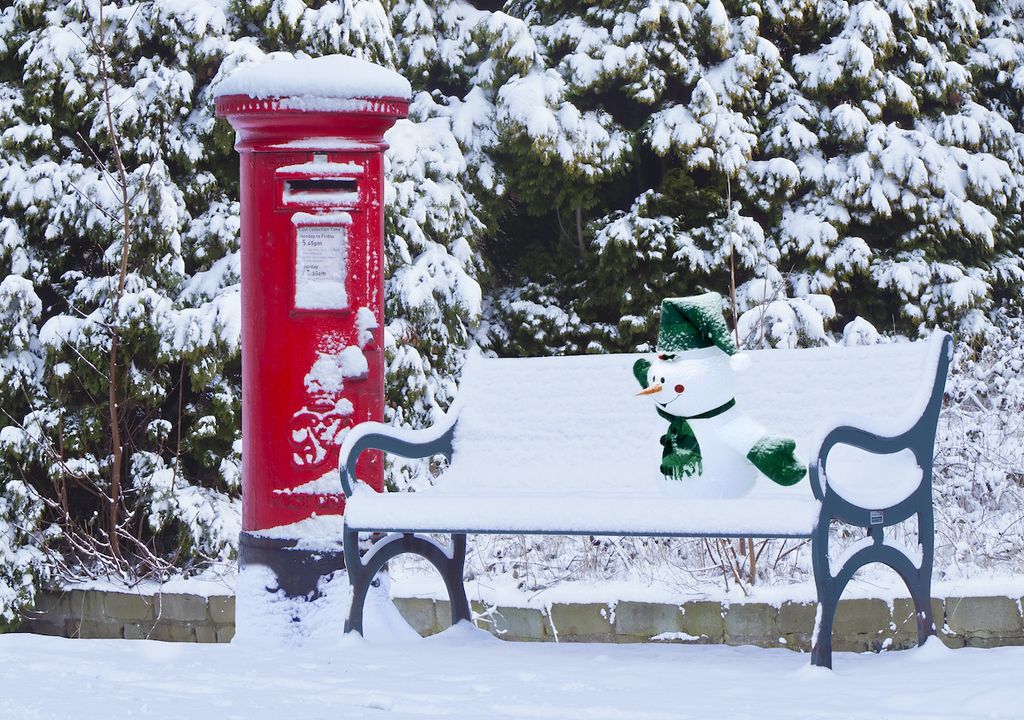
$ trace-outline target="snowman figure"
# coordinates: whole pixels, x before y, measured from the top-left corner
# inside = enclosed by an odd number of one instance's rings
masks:
[[[738,408],[734,395],[733,357],[737,353],[722,311],[722,297],[715,292],[693,297],[666,299],[662,301],[656,360],[638,359],[632,371],[643,388],[638,394],[653,399],[659,415],[669,422],[668,431],[661,437],[662,450],[661,472],[668,479],[684,481],[692,496],[718,498],[738,497],[752,490],[759,472],[782,486],[794,485],[806,474],[806,468],[794,455],[795,441],[771,435]]]

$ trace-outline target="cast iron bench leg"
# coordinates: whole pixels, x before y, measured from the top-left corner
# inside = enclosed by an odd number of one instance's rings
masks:
[[[918,534],[921,541],[922,559],[920,569],[901,549],[884,544],[884,526],[873,526],[866,529],[873,542],[850,556],[834,576],[831,571],[828,555],[828,539],[829,525],[824,508],[812,544],[812,561],[818,596],[818,604],[811,659],[813,665],[832,668],[832,631],[839,600],[845,587],[859,569],[871,563],[882,563],[897,572],[906,585],[914,602],[917,624],[918,645],[923,644],[935,631],[930,598],[930,585],[934,548],[933,520],[930,503],[920,506],[918,517]]]
[[[359,533],[350,529],[346,526],[344,530],[344,545],[345,561],[352,592],[350,613],[345,625],[344,632],[354,631],[363,635],[363,613],[366,596],[374,578],[387,562],[397,556],[406,553],[416,554],[431,562],[441,574],[449,595],[453,625],[462,620],[471,620],[471,615],[463,581],[463,575],[466,553],[466,534],[453,534],[451,548],[446,548],[429,536],[410,533],[394,533],[380,540],[362,558],[358,547]]]
[[[812,639],[811,663],[815,666],[832,668],[832,632],[838,597],[834,590],[834,579],[831,574],[828,554],[829,522],[823,512],[816,528],[812,543],[812,565],[817,590],[818,604]]]
[[[452,624],[454,625],[463,620],[472,621],[472,616],[463,581],[467,546],[467,536],[463,534],[453,534],[452,539],[452,546],[453,556],[446,565],[446,569],[442,571],[449,597],[451,610]]]

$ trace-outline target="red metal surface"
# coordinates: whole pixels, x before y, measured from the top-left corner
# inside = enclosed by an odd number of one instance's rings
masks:
[[[226,96],[217,99],[217,114],[227,117],[237,132],[241,165],[242,357],[243,530],[249,531],[289,524],[319,514],[342,513],[344,497],[330,492],[293,492],[297,488],[336,472],[339,446],[346,429],[358,422],[383,419],[383,149],[382,134],[407,112],[408,102],[392,98],[338,102],[339,111],[282,109],[280,99],[254,100],[246,96]],[[378,453],[365,453],[357,469],[359,478],[379,490],[383,487],[383,463]],[[339,378],[340,368],[350,373],[354,352],[366,359],[366,372]],[[343,264],[335,261],[334,245],[346,245]],[[370,313],[377,327],[364,330]]]

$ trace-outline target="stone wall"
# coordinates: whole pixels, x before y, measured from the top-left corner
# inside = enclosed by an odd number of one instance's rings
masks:
[[[488,607],[473,603],[478,625],[508,640],[531,641],[641,642],[657,641],[781,647],[809,651],[817,607],[812,603],[786,602],[778,606],[758,602],[723,604],[707,601],[692,601],[679,605],[624,601],[612,604],[552,604],[548,609]],[[940,637],[951,647],[990,647],[1004,645],[1024,645],[1024,625],[1020,599],[997,596],[932,598],[932,609]],[[834,626],[833,644],[836,651],[859,651],[903,648],[916,646],[916,620],[911,600],[898,598],[891,604],[879,599],[842,599]],[[400,597],[395,601],[404,616],[422,635],[434,634],[450,625],[450,609],[447,601]]]
[[[41,594],[35,612],[28,613],[19,630],[66,637],[146,639],[191,642],[229,642],[234,635],[235,609],[235,596],[204,596],[173,593],[161,593],[152,595],[91,590],[74,590],[61,593],[49,592]]]
[[[815,604],[787,602],[777,606],[757,602],[724,604],[707,601],[691,601],[680,605],[622,601],[614,604],[552,604],[548,609],[488,607],[473,603],[478,624],[505,639],[521,641],[668,642],[746,644],[808,651],[815,618]],[[119,592],[73,590],[66,593],[46,593],[21,628],[26,631],[68,637],[97,638],[145,638],[168,641],[229,642],[234,634],[234,597],[173,594],[142,595]],[[1020,599],[997,596],[932,599],[932,607],[941,638],[952,647],[975,646],[1024,645],[1024,625]],[[841,601],[835,624],[834,648],[843,652],[910,647],[916,644],[916,625],[911,600],[850,599]],[[424,635],[435,634],[451,624],[448,601],[399,597],[395,603],[411,625]]]

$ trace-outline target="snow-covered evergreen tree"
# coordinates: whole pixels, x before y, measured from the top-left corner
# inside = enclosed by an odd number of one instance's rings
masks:
[[[66,572],[118,571],[133,574],[159,568],[171,557],[184,566],[197,560],[225,559],[232,553],[238,528],[238,380],[237,209],[214,172],[217,162],[211,108],[196,80],[210,77],[220,63],[228,21],[216,5],[155,3],[132,5],[37,1],[17,3],[4,9],[0,44],[8,72],[3,86],[5,127],[0,164],[0,210],[4,232],[2,337],[4,415],[0,435],[0,486],[36,509],[18,514],[20,538],[52,539],[51,560]],[[114,473],[114,425],[123,449],[121,473]],[[12,600],[0,596],[0,610],[7,612]]]
[[[123,568],[174,556],[181,564],[231,556],[237,530],[239,399],[237,160],[228,123],[214,119],[211,88],[232,70],[269,52],[351,54],[398,69],[416,89],[410,116],[388,134],[386,206],[388,418],[415,427],[431,422],[452,398],[463,351],[475,343],[500,354],[600,352],[648,347],[661,297],[736,287],[737,327],[746,346],[873,342],[881,333],[911,335],[937,323],[980,341],[1010,326],[1024,286],[1024,2],[986,0],[766,0],[510,0],[499,13],[459,0],[288,0],[107,3],[100,23],[98,0],[17,0],[0,10],[0,551],[0,618],[8,622],[48,573],[106,552],[113,457],[108,386],[111,339],[117,335],[119,420],[125,448],[118,517],[142,544],[127,547]],[[430,481],[423,464],[393,464],[392,484],[413,487]],[[96,32],[110,57],[102,64]]]
[[[238,530],[240,377],[239,371],[237,158],[229,125],[213,116],[212,88],[231,70],[268,52],[348,53],[394,67],[401,49],[392,36],[393,19],[379,2],[182,3],[153,0],[131,4],[24,0],[0,11],[0,53],[7,69],[0,81],[0,112],[5,120],[0,157],[0,510],[0,616],[9,621],[49,571],[94,573],[100,565],[133,576],[171,560],[184,567],[231,556]],[[428,93],[420,93],[407,120],[388,136],[387,297],[390,418],[398,424],[427,424],[451,401],[458,364],[481,314],[480,257],[474,246],[483,228],[481,203],[466,189],[467,160],[456,136],[458,121]],[[115,501],[110,398],[115,396],[124,451]],[[424,466],[402,464],[391,472],[398,485],[423,481]],[[109,394],[112,338],[117,342],[115,394]],[[120,523],[119,547],[110,543],[112,522]]]
[[[528,146],[529,162],[510,155],[509,144],[490,154],[509,183],[499,214],[528,251],[509,254],[500,232],[485,247],[496,264],[513,257],[506,289],[491,301],[491,336],[515,349],[626,349],[644,346],[659,297],[729,287],[734,265],[742,323],[750,342],[779,345],[824,343],[829,323],[868,322],[909,335],[937,323],[978,337],[994,299],[1019,295],[1021,175],[1020,90],[1020,4],[832,2],[777,1],[760,4],[707,0],[651,2],[574,3],[525,0],[505,4],[526,26],[536,75],[561,77],[566,106],[602,117],[617,150],[586,192],[582,262],[568,222],[550,187],[573,187],[562,166],[547,159],[542,148]],[[551,317],[574,318],[564,335],[546,340]],[[511,54],[507,46],[498,46],[488,67],[500,67]],[[556,113],[563,134],[571,135],[573,111]],[[492,26],[497,15],[476,16],[477,26]]]

